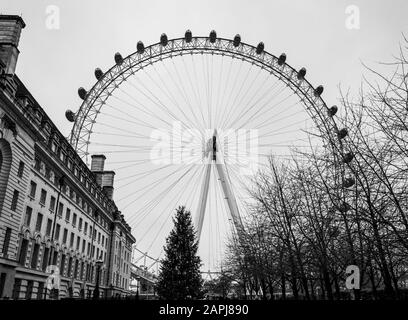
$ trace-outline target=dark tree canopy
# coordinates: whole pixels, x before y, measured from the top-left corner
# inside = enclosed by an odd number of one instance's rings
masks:
[[[201,259],[197,256],[198,244],[190,213],[184,206],[180,206],[176,211],[176,215],[173,219],[174,227],[167,238],[165,248],[165,257],[162,261],[157,288],[157,292],[161,298],[175,300],[196,299],[202,297],[202,279],[200,271]]]

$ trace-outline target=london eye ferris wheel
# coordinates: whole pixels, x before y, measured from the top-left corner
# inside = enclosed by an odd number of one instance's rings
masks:
[[[238,34],[232,39],[219,38],[214,30],[208,36],[196,37],[188,30],[182,38],[170,39],[163,33],[158,43],[146,47],[138,41],[136,51],[126,57],[116,52],[114,65],[107,71],[95,70],[96,82],[88,91],[80,87],[78,94],[83,101],[77,112],[67,111],[66,116],[73,124],[70,139],[71,144],[88,164],[91,154],[104,154],[107,158],[106,165],[116,173],[114,200],[126,218],[137,240],[136,247],[141,256],[148,257],[154,266],[162,257],[165,239],[172,227],[172,217],[178,205],[184,205],[192,214],[199,240],[199,253],[203,262],[202,270],[218,270],[222,263],[226,243],[233,233],[241,228],[251,200],[247,192],[255,172],[266,166],[270,155],[281,161],[292,161],[294,150],[300,151],[309,149],[311,145],[338,144],[346,132],[338,129],[333,117],[338,108],[326,106],[321,97],[323,86],[313,87],[306,79],[306,68],[296,70],[287,63],[285,53],[275,56],[267,52],[262,42],[255,46],[244,43]]]

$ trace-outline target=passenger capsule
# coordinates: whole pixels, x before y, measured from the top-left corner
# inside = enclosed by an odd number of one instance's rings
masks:
[[[257,54],[261,54],[264,50],[264,43],[262,42],[260,42],[257,47],[256,50],[256,52]]]
[[[314,90],[314,94],[316,97],[320,97],[323,92],[324,88],[322,85],[320,85]]]
[[[67,109],[65,113],[66,119],[70,122],[74,122],[75,120],[75,113],[72,111],[68,109],[68,111]]]
[[[123,62],[123,58],[121,54],[120,53],[116,53],[114,57],[115,61],[115,62],[117,65],[121,65]]]
[[[349,163],[353,160],[354,156],[355,155],[351,152],[346,153],[343,157],[343,163]]]
[[[339,108],[335,105],[332,106],[332,107],[328,109],[328,113],[330,117],[332,117],[337,113],[338,109]]]
[[[94,73],[96,78],[98,81],[103,77],[103,73],[101,69],[100,68],[96,68]]]
[[[192,41],[192,32],[189,30],[188,29],[185,33],[185,40],[188,44],[189,43]]]
[[[137,44],[137,51],[139,54],[143,54],[145,49],[144,45],[142,41],[139,41]]]
[[[343,183],[343,187],[347,188],[352,187],[355,183],[355,179],[351,177],[349,177],[345,179]]]
[[[348,130],[345,128],[344,128],[340,130],[338,134],[338,137],[341,139],[345,138],[348,134]]]
[[[301,68],[298,72],[297,76],[298,80],[304,80],[306,74],[306,70],[303,66],[303,68]]]
[[[78,94],[81,99],[84,100],[86,98],[87,92],[83,87],[80,87],[78,90]]]
[[[239,46],[241,42],[241,38],[239,34],[237,34],[234,38],[233,43],[234,47],[238,47]]]
[[[168,43],[168,39],[166,34],[164,33],[163,33],[160,38],[160,41],[161,45],[165,47],[165,45],[166,47]]]
[[[210,42],[213,43],[215,42],[217,37],[216,32],[217,31],[213,30],[210,32],[209,39],[210,37]]]
[[[286,60],[286,55],[287,54],[283,53],[279,56],[278,61],[278,65],[280,65],[280,66],[284,64]]]

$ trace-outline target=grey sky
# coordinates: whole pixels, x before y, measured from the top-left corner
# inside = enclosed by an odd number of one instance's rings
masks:
[[[308,71],[307,77],[313,85],[323,84],[325,88],[324,98],[328,104],[335,103],[337,96],[337,86],[340,82],[345,87],[359,85],[362,69],[360,60],[370,63],[387,60],[398,50],[398,43],[402,38],[401,33],[408,31],[406,16],[408,12],[408,2],[404,0],[382,1],[343,1],[305,0],[287,1],[257,0],[247,1],[213,0],[199,1],[117,0],[113,1],[1,0],[0,10],[4,13],[22,15],[27,25],[22,35],[20,47],[21,52],[17,72],[37,99],[62,131],[67,135],[71,127],[64,118],[64,111],[68,108],[76,110],[80,103],[76,92],[78,87],[90,88],[95,80],[92,72],[96,66],[105,70],[113,64],[113,54],[118,51],[125,56],[134,51],[138,40],[142,40],[147,45],[157,42],[164,31],[170,38],[182,36],[186,29],[191,29],[194,35],[207,35],[211,29],[215,29],[220,37],[232,37],[238,32],[246,43],[254,44],[263,41],[267,51],[277,55],[285,51],[288,57],[288,63],[297,68],[305,66]],[[345,7],[355,4],[360,8],[360,30],[349,30],[345,28]],[[60,9],[60,30],[48,30],[45,25],[47,5],[57,5]]]
[[[214,28],[220,37],[231,38],[239,32],[243,42],[255,45],[261,41],[265,42],[265,49],[274,55],[287,54],[287,62],[297,69],[306,67],[308,80],[315,86],[322,84],[326,89],[322,96],[328,105],[336,104],[338,95],[338,85],[356,90],[360,83],[363,70],[361,61],[373,66],[377,61],[389,61],[398,50],[399,43],[402,39],[402,33],[408,34],[408,25],[406,18],[408,11],[408,2],[403,0],[389,2],[383,1],[325,1],[321,0],[273,1],[269,0],[235,1],[218,0],[202,1],[127,1],[123,0],[107,1],[41,1],[1,0],[0,11],[6,14],[21,14],[27,25],[22,34],[20,45],[21,54],[16,72],[63,133],[68,136],[71,126],[63,115],[66,109],[77,110],[81,102],[77,94],[78,87],[82,86],[88,89],[95,83],[94,70],[97,66],[106,72],[114,63],[113,55],[119,51],[124,57],[135,51],[137,41],[142,40],[146,46],[159,41],[161,33],[165,32],[170,39],[182,37],[186,29],[191,29],[194,35],[206,36]],[[350,5],[357,5],[360,11],[360,30],[350,30],[345,27],[346,9]],[[60,10],[60,30],[51,30],[46,27],[46,7],[55,4]]]

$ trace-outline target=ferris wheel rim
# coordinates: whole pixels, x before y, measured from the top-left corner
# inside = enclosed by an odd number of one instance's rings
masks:
[[[144,54],[136,51],[123,58],[122,64],[114,64],[92,87],[86,95],[78,111],[70,137],[70,141],[75,150],[88,157],[88,149],[93,126],[96,122],[98,112],[90,114],[91,109],[102,94],[107,94],[102,99],[99,105],[99,109],[110,96],[132,73],[125,75],[123,74],[144,63],[136,72],[151,64],[173,57],[192,54],[210,54],[225,55],[230,57],[244,60],[249,63],[255,63],[257,67],[264,69],[284,83],[296,94],[302,99],[301,105],[309,114],[308,105],[316,117],[312,117],[315,124],[319,121],[325,126],[319,130],[324,129],[324,133],[329,133],[327,137],[331,142],[332,150],[341,157],[344,151],[342,141],[338,137],[338,128],[334,117],[328,115],[328,108],[321,95],[315,95],[316,88],[304,77],[301,81],[296,80],[299,72],[285,61],[281,64],[277,63],[279,58],[265,50],[260,54],[256,53],[257,47],[246,43],[241,42],[238,48],[246,48],[247,52],[239,52],[232,39],[222,38],[217,37],[215,42],[211,42],[210,37],[192,37],[191,45],[183,47],[183,43],[186,44],[185,38],[176,38],[168,40],[168,44],[164,46],[159,42],[144,48]],[[89,132],[82,131],[84,122],[88,120],[90,124]],[[77,149],[81,138],[85,151]],[[137,60],[132,65],[132,58],[143,57]],[[145,255],[157,262],[161,261],[148,256],[146,252]],[[181,47],[174,46],[177,42],[181,43]],[[152,50],[157,50],[156,54],[152,54]],[[170,50],[159,50],[164,47]],[[221,48],[221,44],[226,47]],[[109,85],[113,85],[112,89]]]
[[[329,108],[321,96],[315,94],[316,88],[304,77],[299,81],[298,76],[299,72],[285,61],[281,64],[278,57],[264,50],[260,53],[257,52],[257,47],[241,41],[238,46],[233,45],[235,40],[217,37],[213,42],[209,36],[195,36],[187,43],[185,37],[170,39],[165,47],[161,42],[156,43],[144,48],[142,53],[138,50],[123,58],[121,63],[116,63],[100,77],[86,94],[81,105],[76,114],[73,127],[69,139],[72,146],[87,161],[89,155],[88,150],[93,126],[100,111],[105,102],[120,85],[129,77],[145,67],[166,59],[187,54],[210,54],[225,55],[256,64],[260,68],[265,69],[285,84],[297,95],[301,98],[303,106],[309,114],[313,110],[314,115],[310,114],[316,126],[324,126],[324,132],[329,133],[327,137],[332,145],[336,145],[335,149],[343,151],[341,140],[336,138],[338,129],[335,119],[328,115]],[[96,109],[91,110],[99,99]],[[130,69],[130,73],[124,76]],[[135,71],[136,66],[140,68]],[[101,98],[103,93],[107,94]],[[85,125],[89,127],[84,129]],[[143,62],[145,65],[140,66]]]

